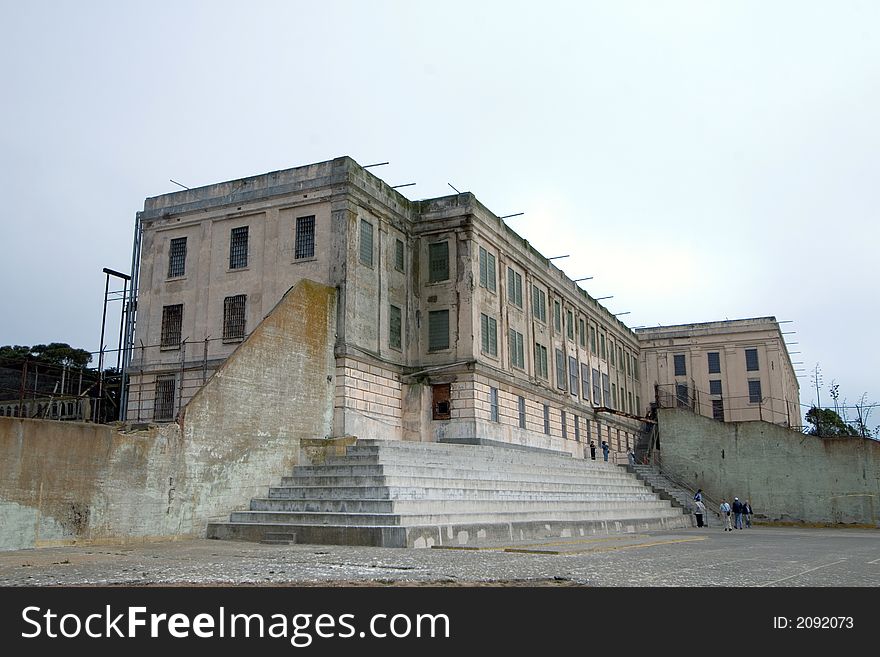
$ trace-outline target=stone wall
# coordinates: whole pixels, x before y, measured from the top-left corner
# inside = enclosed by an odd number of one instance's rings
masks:
[[[299,461],[301,441],[329,436],[333,422],[335,290],[304,280],[291,289],[185,408],[181,425],[169,424],[128,432],[106,426],[0,417],[0,550],[63,544],[133,541],[203,535],[208,520],[226,518],[231,510],[245,507],[251,497],[262,495]]]
[[[659,413],[661,469],[675,479],[703,489],[712,499],[749,499],[758,520],[840,523],[880,526],[880,442],[858,438],[819,438],[764,422],[718,422],[679,409],[661,409]]]

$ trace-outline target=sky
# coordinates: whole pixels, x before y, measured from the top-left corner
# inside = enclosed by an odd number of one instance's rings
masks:
[[[633,327],[774,315],[782,321],[800,377],[802,404],[816,401],[813,368],[821,367],[820,402],[831,404],[827,389],[834,380],[850,406],[863,395],[880,403],[876,262],[880,183],[880,3],[865,1],[524,2],[256,1],[250,2],[14,2],[0,0],[3,101],[0,105],[0,278],[0,345],[59,341],[96,351],[100,337],[105,267],[129,273],[134,220],[145,198],[180,189],[171,180],[193,187],[349,155],[361,164],[389,163],[371,170],[390,184],[418,183],[398,190],[413,200],[469,190],[498,216],[524,212],[507,222],[546,256],[570,255],[555,262],[572,278],[594,276],[582,285]],[[119,304],[111,304],[108,324],[118,326]],[[880,407],[868,423],[880,423]]]

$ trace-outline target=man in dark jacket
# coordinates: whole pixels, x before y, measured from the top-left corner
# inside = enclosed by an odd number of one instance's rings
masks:
[[[743,506],[736,496],[732,505],[732,510],[734,514],[734,527],[738,529],[743,529],[742,518]]]
[[[591,460],[596,460],[596,447],[593,441],[591,441],[590,444],[590,450]]]

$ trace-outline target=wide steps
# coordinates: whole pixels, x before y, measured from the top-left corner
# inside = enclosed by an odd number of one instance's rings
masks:
[[[252,499],[247,510],[233,512],[227,522],[209,523],[208,537],[281,543],[290,535],[301,543],[426,547],[441,544],[471,545],[481,540],[517,540],[690,527],[690,518],[664,500],[623,468],[601,461],[575,459],[569,456],[483,445],[460,445],[360,440],[341,456],[331,458],[321,465],[299,465],[264,497]]]

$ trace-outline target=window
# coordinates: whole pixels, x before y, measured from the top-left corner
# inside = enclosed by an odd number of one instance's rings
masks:
[[[230,297],[225,297],[224,302],[223,341],[236,341],[241,340],[245,337],[246,315],[246,295],[238,295]]]
[[[359,256],[361,263],[369,267],[373,267],[373,225],[369,222],[365,220],[361,220],[360,225]]]
[[[568,360],[569,370],[569,390],[571,394],[576,396],[579,394],[578,385],[578,371],[579,371],[577,359],[573,357],[569,356]]]
[[[609,361],[611,366],[616,366],[615,347],[613,341],[609,340]]]
[[[591,427],[590,420],[585,418],[585,442],[588,443],[592,440]]]
[[[676,391],[677,407],[690,407],[690,402],[689,389],[687,384],[676,384]]]
[[[633,375],[634,379],[638,381],[639,379],[639,364],[637,359],[634,355],[633,360]]]
[[[724,422],[724,413],[723,400],[717,399],[712,401],[712,407],[713,419]]]
[[[403,241],[399,239],[395,239],[395,269],[401,272],[405,272],[405,249]]]
[[[490,417],[491,421],[495,422],[499,422],[499,408],[498,389],[494,387],[490,387]]]
[[[513,329],[509,329],[509,342],[510,360],[512,366],[521,369],[525,368],[523,339],[523,335]]]
[[[394,305],[390,305],[389,310],[389,347],[396,349],[402,349],[402,313],[401,308]]]
[[[708,374],[717,374],[721,372],[720,363],[720,352],[710,352],[707,354],[708,360]]]
[[[611,406],[610,389],[610,383],[609,376],[604,373],[601,375],[602,379],[603,401],[603,406]]]
[[[601,383],[600,374],[599,370],[593,368],[592,371],[593,384],[592,382],[593,397],[592,401],[594,405],[601,406]]]
[[[622,347],[618,345],[618,367],[622,373],[624,367],[624,355]]]
[[[535,347],[535,369],[536,375],[546,380],[549,378],[548,369],[548,356],[546,347],[536,342]]]
[[[627,412],[631,414],[633,414],[633,396],[631,391],[627,391]]]
[[[496,292],[496,257],[481,246],[479,249],[480,282],[480,286],[486,288],[492,292]]]
[[[555,350],[556,378],[556,383],[558,388],[564,390],[566,389],[565,358],[562,351],[558,349]]]
[[[434,283],[449,280],[450,276],[449,265],[449,242],[442,242],[429,245],[429,282]]]
[[[759,371],[758,350],[756,349],[745,349],[746,363],[746,371]]]
[[[589,400],[590,390],[590,370],[587,364],[581,362],[580,366],[581,376],[581,393],[583,398]]]
[[[180,277],[185,275],[185,264],[187,249],[187,237],[175,238],[170,240],[169,257],[168,278]]]
[[[600,358],[604,360],[606,359],[606,344],[605,333],[600,334]]]
[[[546,296],[543,290],[535,286],[532,286],[532,298],[533,314],[536,319],[542,322],[546,322]]]
[[[761,380],[748,380],[749,398],[749,403],[761,403],[762,401]]]
[[[578,324],[579,329],[578,333],[579,339],[579,343],[581,347],[586,347],[585,323],[583,319],[579,317]]]
[[[674,376],[686,376],[686,358],[684,354],[674,355]]]
[[[484,353],[493,356],[497,356],[497,320],[484,314],[481,314],[481,348]]]
[[[557,331],[561,331],[561,305],[558,300],[554,300],[554,327]]]
[[[239,269],[247,267],[248,263],[248,226],[232,228],[230,238],[229,269]]]
[[[522,292],[522,276],[511,268],[508,268],[508,286],[507,293],[509,302],[521,308],[523,307]]]
[[[163,348],[179,348],[181,340],[182,324],[182,304],[163,306],[160,347]]]
[[[567,433],[566,412],[563,410],[561,410],[561,430],[563,439],[567,439]]]
[[[632,372],[631,367],[632,359],[630,355],[625,353],[624,357],[626,361],[626,372],[627,376],[631,376]]]
[[[580,442],[580,438],[579,419],[577,415],[573,415],[573,421],[574,437],[576,442]]]
[[[574,340],[574,325],[573,314],[571,310],[566,310],[566,331],[568,339]]]
[[[597,354],[596,343],[596,331],[594,326],[590,326],[589,330],[590,338],[589,337],[590,345],[590,349],[593,354]]]
[[[175,380],[175,376],[164,376],[157,377],[155,385],[154,420],[161,421],[168,421],[174,419]]]
[[[525,401],[524,397],[520,396],[518,398],[518,409],[519,423],[519,427],[526,430],[526,418]]]
[[[295,244],[294,251],[294,259],[303,259],[315,257],[315,216],[297,217],[296,222]]]
[[[722,395],[722,380],[709,380],[710,387],[710,391],[709,391],[711,395]]]
[[[550,409],[549,405],[545,404],[543,406],[544,432],[545,434],[550,435]]]
[[[444,350],[449,348],[449,310],[441,310],[439,311],[430,311],[428,314],[428,334],[429,351],[435,351]]]
[[[640,415],[641,413],[642,408],[641,407],[640,396],[636,395],[635,400],[635,407],[636,415]]]
[[[616,384],[612,383],[611,386],[611,401],[612,399],[611,408],[617,409],[618,405],[617,391]]]

